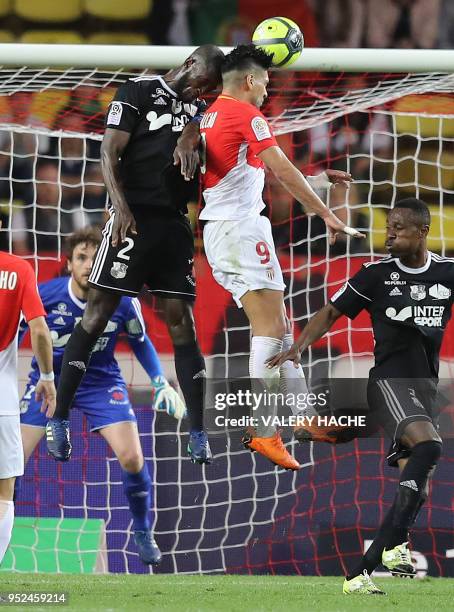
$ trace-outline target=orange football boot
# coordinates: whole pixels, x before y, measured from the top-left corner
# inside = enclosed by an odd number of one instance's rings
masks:
[[[248,432],[243,436],[242,441],[245,447],[253,452],[255,451],[261,454],[267,458],[273,463],[287,470],[291,470],[295,471],[300,469],[301,465],[292,457],[285,447],[279,433],[277,432],[271,437],[254,437]]]
[[[337,426],[327,427],[329,426],[306,425],[303,427],[294,426],[294,437],[299,443],[310,442],[323,442],[331,444],[340,444],[348,442],[355,438],[356,435],[352,428]]]

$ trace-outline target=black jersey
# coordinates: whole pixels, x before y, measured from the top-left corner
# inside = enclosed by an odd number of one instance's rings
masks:
[[[388,257],[376,262],[367,263],[329,300],[339,311],[351,318],[355,318],[362,309],[366,309],[371,317],[375,342],[375,366],[369,375],[373,378],[438,378],[439,354],[445,328],[450,318],[454,287],[454,259],[447,258],[428,252],[427,263],[422,267],[417,269],[405,267],[397,258]]]
[[[120,86],[109,106],[105,123],[106,127],[125,131],[131,134],[130,139],[121,159],[120,170],[121,181],[127,202],[132,210],[137,206],[151,206],[161,208],[184,208],[193,191],[197,195],[197,186],[195,181],[185,182],[179,170],[173,167],[173,154],[177,140],[186,124],[203,113],[206,105],[202,100],[197,100],[192,103],[184,103],[178,99],[177,95],[160,76],[141,76],[130,79]]]

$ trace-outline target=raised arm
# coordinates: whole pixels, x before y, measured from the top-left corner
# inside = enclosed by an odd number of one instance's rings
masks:
[[[54,413],[56,405],[56,391],[54,382],[53,367],[53,351],[52,342],[49,330],[44,317],[42,316],[31,319],[28,323],[30,329],[31,343],[32,349],[38,363],[41,375],[35,390],[35,396],[37,400],[42,400],[41,412],[45,412],[47,417],[51,418]]]
[[[303,206],[307,212],[316,214],[323,219],[328,229],[330,243],[333,244],[337,233],[342,232],[355,237],[364,237],[364,235],[340,221],[334,214],[322,201],[313,190],[304,176],[291,162],[279,146],[272,146],[267,148],[258,154],[259,157],[274,174],[279,181]]]
[[[101,165],[104,181],[113,207],[115,212],[115,216],[112,231],[112,246],[116,247],[118,243],[124,242],[128,230],[133,234],[137,234],[136,223],[131,211],[125,198],[120,176],[120,159],[130,139],[130,133],[122,130],[106,128],[101,147]]]
[[[267,363],[268,368],[278,367],[288,360],[293,361],[295,368],[301,363],[301,353],[305,351],[310,345],[318,340],[326,334],[337,320],[343,314],[330,303],[328,303],[311,318],[297,340],[288,351],[284,351],[275,355]]]

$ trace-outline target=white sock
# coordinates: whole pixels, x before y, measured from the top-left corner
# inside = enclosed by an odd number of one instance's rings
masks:
[[[0,564],[2,562],[10,541],[14,520],[14,502],[12,501],[0,500]]]
[[[256,393],[279,393],[279,370],[276,368],[270,369],[266,367],[265,362],[271,357],[282,350],[282,340],[270,337],[254,336],[251,342],[251,348],[249,364],[249,371],[251,379],[255,379],[252,386],[252,391]],[[262,417],[275,416],[277,407],[275,402],[268,402],[261,405],[253,412],[253,416],[258,419],[258,424],[256,428],[256,433],[258,437],[270,437],[274,435],[276,431],[274,425],[267,425],[263,422]],[[258,378],[263,384],[257,382]]]
[[[303,370],[300,364],[296,369],[292,361],[286,361],[280,368],[280,383],[279,390],[287,399],[287,405],[291,410],[293,415],[305,415],[305,409],[303,405],[303,399],[300,394],[307,394],[308,390]],[[292,334],[286,334],[283,339],[282,347],[282,351],[286,351],[290,349],[294,341]]]

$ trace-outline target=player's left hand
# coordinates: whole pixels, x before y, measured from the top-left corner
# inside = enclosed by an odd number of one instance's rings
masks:
[[[329,244],[332,245],[335,243],[337,234],[342,233],[357,238],[365,238],[365,235],[354,228],[348,226],[339,219],[331,210],[328,215],[325,217],[323,219],[327,227],[329,236]]]
[[[56,407],[56,390],[55,385],[53,381],[47,381],[39,380],[36,386],[35,391],[35,397],[37,401],[42,400],[40,411],[45,414],[47,418],[52,418],[54,414]]]
[[[282,351],[278,353],[269,359],[265,363],[268,368],[280,367],[282,365],[287,361],[292,361],[296,369],[300,365],[301,361],[301,353],[297,344],[295,343],[286,351]]]
[[[153,406],[156,411],[165,412],[178,420],[186,417],[187,412],[185,404],[176,391],[169,383],[164,376],[155,376],[152,380],[152,394]]]
[[[353,180],[353,178],[350,173],[338,170],[331,169],[327,169],[325,172],[330,182],[336,186],[337,184],[341,184],[347,187]]]
[[[173,153],[174,165],[180,165],[181,173],[186,181],[189,181],[193,179],[196,171],[200,163],[200,158],[198,149],[193,149],[192,145],[188,144],[186,145],[183,140],[181,143],[178,143]]]

